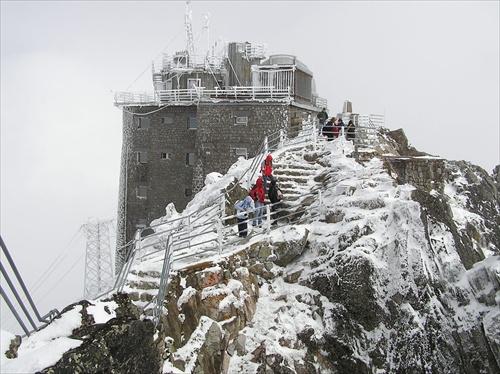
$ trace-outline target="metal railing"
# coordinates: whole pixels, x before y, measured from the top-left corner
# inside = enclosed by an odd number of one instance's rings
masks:
[[[7,291],[0,285],[0,293],[12,313],[23,330],[26,336],[30,336],[35,331],[39,330],[42,326],[47,324],[60,315],[59,311],[56,309],[51,310],[50,312],[43,316],[40,315],[30,294],[1,236],[0,237],[0,246],[9,266],[9,268],[4,267],[4,263],[0,261],[0,270],[3,278],[10,288],[10,293],[15,297],[18,307],[17,309],[9,297]],[[18,309],[21,309],[22,313],[31,326],[31,330],[27,327],[22,315],[18,314]],[[38,322],[44,323],[38,327],[34,320],[36,318]],[[30,311],[28,307],[23,299],[22,294],[32,310]],[[15,279],[11,279],[9,272],[13,273]],[[21,293],[17,288],[21,288]],[[18,286],[13,282],[17,281],[17,285]]]
[[[217,88],[208,90],[203,87],[196,87],[189,89],[158,90],[153,92],[117,92],[114,94],[115,106],[151,105],[174,104],[185,105],[190,103],[207,102],[214,102],[226,100],[233,101],[257,101],[280,102],[287,102],[291,100],[292,96],[290,87],[281,89],[273,86],[234,86],[221,89]]]
[[[113,288],[97,296],[96,299],[114,292],[123,292],[128,275],[136,261],[145,261],[156,257],[163,262],[158,293],[143,309],[154,303],[152,317],[157,327],[163,310],[163,301],[173,263],[184,259],[199,260],[208,253],[220,255],[227,246],[233,247],[248,239],[236,236],[238,229],[235,215],[226,216],[225,212],[228,193],[246,179],[249,184],[260,172],[260,164],[267,154],[280,150],[310,144],[315,150],[318,139],[317,127],[309,121],[297,127],[279,131],[268,135],[257,150],[250,166],[237,177],[233,187],[226,191],[198,210],[186,215],[162,221],[152,226],[137,231],[134,239],[126,245],[126,256],[123,267],[117,277]],[[263,234],[270,234],[272,230],[292,223],[299,223],[324,213],[320,188],[306,194],[290,197],[288,201],[264,205],[263,226]],[[7,282],[21,309],[31,325],[33,330],[28,329],[4,289],[0,287],[1,295],[27,336],[41,327],[37,327],[32,314],[27,308],[4,266],[0,263],[2,276]],[[0,243],[5,256],[37,320],[47,324],[60,314],[56,308],[43,316],[40,315],[0,235]],[[364,121],[370,126],[357,126],[354,144],[364,132],[376,135],[378,124],[383,122],[383,116],[368,115]],[[316,196],[306,207],[302,202],[308,196]],[[142,232],[153,229],[153,233],[142,238]],[[246,220],[248,225],[254,218]]]
[[[163,256],[163,263],[158,293],[143,309],[147,309],[149,305],[153,305],[152,310],[153,322],[158,325],[159,319],[163,312],[163,301],[173,263],[188,259],[189,264],[204,259],[208,255],[222,254],[225,249],[232,249],[236,246],[251,239],[254,233],[269,235],[271,231],[293,223],[298,224],[322,214],[324,209],[321,192],[318,188],[291,201],[268,204],[263,207],[265,212],[262,217],[262,228],[256,229],[251,222],[257,223],[255,217],[251,216],[243,222],[247,223],[249,235],[245,237],[238,237],[238,228],[239,222],[235,222],[237,215],[224,216],[224,210],[219,211],[220,215],[215,221],[204,223],[181,232],[174,232],[176,230],[164,231],[155,243],[150,243],[137,250],[143,251],[142,256],[137,256],[137,261],[160,260]],[[304,207],[302,200],[310,196],[316,197],[310,205]],[[247,212],[252,215],[257,209]]]
[[[135,243],[122,270],[122,274],[117,282],[117,290],[123,291],[127,276],[134,261],[144,261],[157,258],[164,261],[160,281],[160,287],[157,295],[144,309],[154,302],[153,319],[156,326],[162,313],[163,300],[173,263],[188,258],[193,262],[202,258],[208,254],[221,254],[226,246],[234,246],[247,239],[235,237],[237,230],[236,215],[225,216],[226,197],[230,191],[240,185],[246,176],[248,185],[260,172],[260,165],[266,155],[280,149],[310,144],[315,150],[318,136],[316,127],[311,123],[305,123],[294,130],[290,129],[282,130],[267,136],[256,152],[251,164],[238,178],[234,186],[223,194],[210,206],[184,216],[158,223],[157,225],[145,229],[154,229],[154,233],[142,238],[141,231],[137,232]],[[278,203],[274,212],[271,211],[275,204],[268,204],[263,207],[265,209],[263,233],[269,234],[272,229],[287,225],[291,222],[297,223],[323,213],[324,208],[321,199],[321,190],[317,189],[306,194],[295,196],[292,200]],[[366,139],[365,134],[376,135],[377,127],[368,115],[366,119],[371,126],[356,126],[354,145]],[[303,206],[302,201],[309,196],[317,196],[308,207]],[[345,128],[341,128],[339,135],[343,136]],[[246,220],[247,224],[252,221],[253,217]],[[169,260],[169,264],[164,263]],[[276,220],[277,224],[273,225]]]

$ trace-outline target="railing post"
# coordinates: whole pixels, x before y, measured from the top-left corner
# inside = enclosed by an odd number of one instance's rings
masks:
[[[280,129],[279,141],[279,145],[278,147],[279,149],[283,147],[285,143],[285,133],[283,129]]]
[[[266,209],[266,219],[267,217],[266,224],[266,229],[267,233],[270,233],[271,225],[271,218],[270,205],[268,204],[265,205]]]
[[[140,255],[138,256],[141,262],[144,256],[142,243],[141,236],[141,231],[139,230],[137,230],[135,235],[134,244],[135,249],[136,247],[136,252]]]
[[[222,238],[223,220],[225,216],[225,195],[223,194],[221,195],[220,208],[220,213],[219,218],[217,224],[218,240],[219,252],[219,256],[222,252]]]
[[[170,273],[171,264],[172,246],[172,235],[170,234],[167,239],[167,241],[164,256],[163,264],[158,293],[156,299],[156,303],[153,309],[153,320],[155,327],[158,327],[160,320],[160,315],[162,314],[163,304],[165,296],[168,281]]]
[[[269,153],[268,137],[266,136],[264,140],[264,153],[265,155]]]
[[[317,143],[318,135],[316,129],[316,125],[315,127],[314,122],[311,127],[312,135],[313,150],[316,151],[317,149]]]

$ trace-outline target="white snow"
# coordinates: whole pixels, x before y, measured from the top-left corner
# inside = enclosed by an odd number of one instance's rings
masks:
[[[18,357],[14,359],[10,359],[6,358],[4,353],[8,350],[14,335],[8,331],[1,330],[1,335],[0,346],[2,354],[0,356],[0,373],[34,373],[54,364],[61,359],[62,355],[69,350],[78,347],[83,341],[70,338],[73,330],[81,326],[81,313],[82,307],[77,304],[75,307],[62,315],[44,328],[28,337],[23,337],[21,346],[18,350]],[[116,316],[115,311],[117,303],[108,301],[97,301],[93,300],[91,305],[87,307],[87,312],[93,316],[96,323],[105,323]]]
[[[289,265],[283,272],[290,273],[300,269],[304,278],[312,271],[310,264],[318,255],[318,249],[331,250],[333,257],[337,256],[340,243],[346,245],[345,250],[369,260],[375,271],[391,282],[377,285],[381,300],[399,292],[403,294],[413,284],[407,280],[420,276],[430,279],[441,278],[469,292],[470,304],[465,308],[455,304],[457,322],[464,326],[484,312],[486,326],[492,329],[499,325],[500,314],[476,301],[472,294],[471,277],[475,277],[483,268],[500,277],[500,261],[498,256],[488,258],[468,271],[464,268],[454,247],[453,237],[442,224],[430,222],[428,234],[424,231],[419,204],[409,199],[414,187],[408,185],[396,186],[383,168],[382,162],[375,158],[363,166],[348,156],[353,151],[351,143],[342,138],[325,144],[324,149],[330,152],[321,156],[321,161],[333,176],[322,196],[321,209],[325,212],[342,211],[346,216],[338,223],[317,222],[290,228],[272,230],[270,240],[282,241],[301,237],[307,228],[310,232],[308,240],[312,243],[311,250],[302,256],[299,263]],[[310,327],[319,338],[326,329],[334,331],[335,327],[329,318],[320,319],[314,299],[319,297],[324,308],[337,308],[317,292],[299,285],[286,283],[279,277],[272,282],[264,282],[259,290],[259,299],[253,320],[241,332],[246,335],[246,356],[232,355],[229,368],[230,372],[238,372],[242,364],[251,373],[258,365],[251,362],[252,352],[265,340],[267,354],[279,353],[289,360],[301,361],[306,353],[297,340],[296,333]],[[7,359],[2,353],[0,372],[11,373],[35,372],[53,364],[59,360],[64,352],[79,345],[81,341],[70,339],[71,331],[81,324],[79,309],[75,308],[42,330],[23,340],[17,359]],[[214,173],[207,175],[205,188],[187,205],[186,212],[209,206],[218,198],[220,190],[230,184],[233,177],[242,175],[252,161],[241,158],[230,169],[226,176]],[[189,373],[193,369],[198,351],[208,330],[213,322],[210,318],[203,317],[197,329],[186,344],[173,354],[186,362],[185,372],[174,368],[168,360],[162,370],[171,373]],[[466,195],[459,195],[457,185],[466,182],[464,177],[445,187],[445,194],[452,208],[455,221],[460,228],[472,220],[480,224],[481,218],[465,210]],[[221,284],[204,288],[202,298],[226,295],[220,305],[221,310],[241,299],[242,284],[232,279],[227,285]],[[115,305],[96,300],[89,310],[99,324],[113,317]],[[364,230],[369,228],[371,233],[350,244],[340,242],[340,236],[353,230]],[[1,351],[6,352],[13,335],[3,330],[1,336]],[[180,309],[196,291],[188,286],[177,303]],[[159,218],[152,224],[163,224],[166,219],[179,216],[174,207],[169,205],[166,217]],[[423,327],[423,317],[408,304],[403,305],[413,315],[417,326]],[[365,335],[374,338],[389,334],[383,325]],[[159,269],[146,261],[133,268],[146,271]],[[365,353],[361,348],[354,354],[363,361]],[[496,299],[500,303],[500,296],[497,292]],[[426,234],[433,245],[429,246]],[[439,309],[439,301],[433,301]],[[244,176],[242,184],[248,183]],[[486,294],[492,290],[481,290]],[[219,255],[213,255],[215,261]]]

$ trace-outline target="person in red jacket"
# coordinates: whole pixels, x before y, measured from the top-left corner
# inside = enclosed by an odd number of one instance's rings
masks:
[[[255,210],[253,216],[253,227],[257,226],[262,227],[263,209],[265,197],[265,192],[263,184],[263,180],[260,176],[256,182],[255,187],[250,191],[249,195],[253,198],[255,205]]]
[[[263,183],[264,190],[267,195],[267,179],[271,180],[269,181],[274,181],[273,170],[273,160],[272,155],[269,154],[266,158],[262,163],[261,167]]]

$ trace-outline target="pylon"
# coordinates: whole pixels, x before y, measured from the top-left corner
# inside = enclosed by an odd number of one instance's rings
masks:
[[[85,268],[84,299],[92,299],[104,292],[110,290],[113,285],[114,275],[109,234],[109,227],[113,221],[99,221],[95,219],[89,219],[88,223],[83,225],[87,241],[86,244],[86,263]]]

